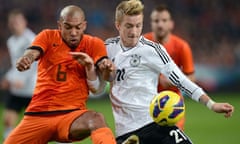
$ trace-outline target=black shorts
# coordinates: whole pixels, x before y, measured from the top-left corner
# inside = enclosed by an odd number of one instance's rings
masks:
[[[174,126],[159,126],[159,125],[155,123],[151,123],[151,124],[145,126],[137,130],[126,134],[118,137],[116,138],[117,142],[117,144],[122,144],[124,141],[132,136],[137,137],[138,141],[139,139],[139,144],[192,144],[191,140],[185,135],[183,131],[181,131],[178,127]]]
[[[19,113],[19,112],[27,107],[31,100],[31,97],[23,97],[19,96],[9,93],[8,94],[8,95],[6,99],[6,109],[13,110]]]

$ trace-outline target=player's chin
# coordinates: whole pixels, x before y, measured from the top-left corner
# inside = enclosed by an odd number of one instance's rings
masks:
[[[79,41],[77,40],[69,40],[68,42],[68,46],[73,49],[77,48],[79,44]]]
[[[78,44],[72,43],[68,43],[68,46],[72,49],[76,49],[78,46]]]
[[[135,47],[138,42],[139,39],[136,37],[132,38],[129,38],[128,40],[128,44],[124,46],[129,47]]]

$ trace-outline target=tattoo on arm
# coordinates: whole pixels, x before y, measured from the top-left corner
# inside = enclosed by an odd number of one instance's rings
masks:
[[[28,58],[31,62],[32,64],[35,60],[34,55],[30,53],[29,53],[24,56],[24,57]]]

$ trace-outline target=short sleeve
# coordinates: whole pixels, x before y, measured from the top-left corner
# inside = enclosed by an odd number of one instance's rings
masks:
[[[107,57],[106,47],[105,46],[104,41],[97,37],[93,37],[92,48],[93,46],[92,57],[93,59],[95,64],[101,59],[105,57]]]
[[[33,41],[31,46],[40,47],[43,51],[44,52],[46,51],[49,46],[49,41],[50,37],[47,31],[48,30],[44,30],[42,31],[35,37],[34,41]]]

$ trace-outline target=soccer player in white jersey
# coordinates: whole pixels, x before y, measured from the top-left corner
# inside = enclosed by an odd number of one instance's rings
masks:
[[[198,86],[189,80],[180,70],[169,56],[163,46],[148,40],[141,36],[143,24],[143,11],[144,7],[140,0],[130,0],[128,1],[123,1],[117,6],[115,16],[115,25],[119,33],[118,37],[106,39],[107,50],[109,58],[114,62],[117,70],[115,79],[111,82],[111,92],[110,97],[112,104],[113,114],[115,121],[115,127],[118,144],[138,143],[143,144],[192,144],[191,140],[179,129],[175,126],[170,127],[164,126],[160,126],[153,122],[149,114],[149,105],[151,100],[157,93],[158,76],[161,72],[165,76],[175,85],[187,94],[194,100],[203,104],[216,113],[223,113],[227,117],[231,117],[234,107],[227,103],[219,103],[215,102]]]
[[[35,86],[37,66],[37,63],[33,64],[31,70],[24,72],[19,72],[16,68],[16,62],[19,57],[23,54],[26,48],[30,46],[31,43],[35,37],[35,33],[32,32],[27,26],[27,22],[25,18],[23,13],[19,10],[14,9],[9,13],[8,18],[8,26],[12,34],[7,41],[7,46],[10,58],[11,63],[11,67],[1,81],[1,88],[4,89],[9,90],[8,96],[6,98],[6,106],[4,112],[4,127],[3,138],[5,139],[11,130],[15,127],[17,122],[19,118],[19,114],[23,108],[27,106],[31,99],[32,93]]]

